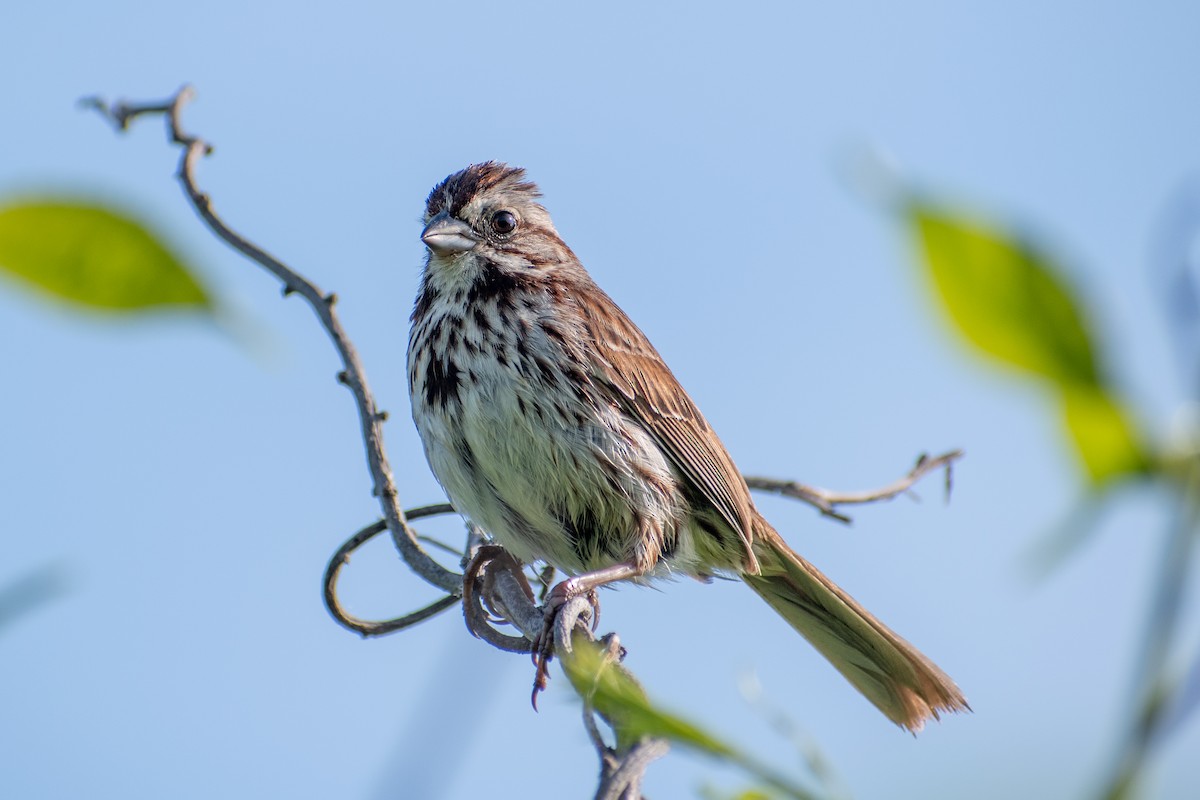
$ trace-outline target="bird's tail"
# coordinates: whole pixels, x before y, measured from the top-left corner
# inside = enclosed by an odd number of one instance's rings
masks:
[[[915,733],[921,729],[928,718],[938,719],[940,713],[970,710],[965,698],[951,679],[919,651],[879,621],[840,588],[789,547],[767,521],[756,514],[753,549],[760,566],[759,575],[743,574],[743,580],[827,658],[861,693],[894,722]]]

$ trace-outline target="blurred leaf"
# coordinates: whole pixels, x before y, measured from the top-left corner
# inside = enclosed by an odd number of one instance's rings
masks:
[[[1046,535],[1032,546],[1023,558],[1030,578],[1041,581],[1067,562],[1098,529],[1098,523],[1107,507],[1106,501],[1110,499],[1110,493],[1093,490],[1084,493],[1058,522],[1051,526]]]
[[[1103,484],[1114,478],[1144,472],[1149,468],[1149,460],[1140,443],[1126,410],[1106,392],[1096,387],[1065,386],[1062,397],[1065,424],[1073,439],[1086,471],[1093,484]]]
[[[563,660],[563,668],[577,692],[590,703],[614,727],[619,750],[645,737],[662,738],[738,766],[788,797],[798,800],[814,800],[817,796],[747,756],[696,725],[655,706],[642,688],[627,670],[607,659],[601,646],[576,635],[573,640],[573,652]]]
[[[1057,278],[1055,266],[1026,243],[977,221],[914,202],[909,209],[931,276],[953,321],[967,339],[997,359],[1061,383],[1096,384],[1098,379],[1093,349],[1084,321],[1068,288]]]
[[[700,792],[700,796],[705,800],[776,800],[780,795],[764,788],[753,788],[745,789],[735,793],[729,793],[710,787],[703,787]]]
[[[594,707],[614,725],[619,745],[635,742],[644,737],[661,737],[723,758],[733,754],[732,748],[688,722],[657,708],[652,704],[642,688],[623,668],[608,664],[600,647],[576,637],[574,652],[571,657],[564,660],[564,669],[576,690],[584,697],[589,697]]]
[[[0,208],[0,269],[56,297],[94,308],[124,311],[180,306],[210,311],[213,302],[190,271],[167,247],[141,224],[113,210],[92,203],[61,199],[20,202]]]
[[[67,590],[69,582],[65,569],[60,565],[48,565],[31,572],[0,588],[0,630],[39,607],[64,594]]]
[[[992,357],[1047,380],[1061,395],[1065,428],[1079,455],[1086,475],[1093,486],[1104,485],[1117,478],[1147,471],[1152,463],[1128,413],[1105,384],[1095,347],[1079,304],[1053,260],[1020,237],[988,223],[913,199],[905,207],[935,287],[950,317],[964,337]]]
[[[1138,775],[1127,771],[1119,774],[1113,782],[1103,788],[1099,796],[1103,800],[1129,800],[1137,796],[1135,789],[1135,782]]]
[[[1115,762],[1118,768],[1100,794],[1102,800],[1127,800],[1139,796],[1138,789],[1143,782],[1143,777],[1148,768],[1151,749],[1160,736],[1159,727],[1171,699],[1172,689],[1160,674],[1153,679],[1148,691],[1136,710],[1129,740]]]
[[[1164,721],[1162,734],[1163,739],[1172,734],[1181,727],[1200,705],[1200,651],[1193,655],[1190,667],[1179,681],[1173,692],[1173,705],[1168,719]]]

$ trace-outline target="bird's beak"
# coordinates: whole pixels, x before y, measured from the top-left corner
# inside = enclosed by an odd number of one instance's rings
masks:
[[[424,229],[421,236],[422,241],[433,251],[439,255],[452,255],[472,250],[479,243],[479,238],[466,223],[452,217],[444,211],[437,214]]]

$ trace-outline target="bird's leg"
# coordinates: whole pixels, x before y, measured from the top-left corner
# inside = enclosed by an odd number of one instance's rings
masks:
[[[636,577],[646,572],[631,563],[623,563],[568,578],[554,586],[547,596],[543,605],[544,615],[544,624],[541,632],[533,644],[534,661],[537,667],[531,701],[535,709],[538,694],[546,687],[549,676],[549,664],[554,652],[554,631],[560,609],[570,600],[576,597],[587,596],[592,608],[592,629],[598,624],[599,604],[596,589],[607,584]]]
[[[539,593],[539,602],[544,603],[547,595],[550,590],[556,570],[553,565],[547,564],[537,575],[538,584],[540,588]]]

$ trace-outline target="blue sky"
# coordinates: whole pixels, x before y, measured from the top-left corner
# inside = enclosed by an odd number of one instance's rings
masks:
[[[976,709],[913,738],[892,727],[744,587],[683,582],[605,594],[603,628],[618,630],[648,691],[778,765],[795,764],[794,752],[738,694],[739,677],[753,669],[771,700],[813,736],[855,797],[1080,796],[1100,780],[1119,725],[1160,530],[1164,496],[1126,491],[1083,552],[1045,582],[1032,582],[1022,560],[1070,511],[1083,488],[1044,395],[978,362],[950,336],[898,223],[845,179],[847,154],[878,146],[921,186],[1039,231],[1055,245],[1094,312],[1120,383],[1158,434],[1183,401],[1147,261],[1170,197],[1200,166],[1200,115],[1194,102],[1200,10],[1187,3],[771,3],[578,6],[552,3],[360,4],[336,12],[284,3],[216,3],[7,4],[0,15],[10,40],[0,52],[0,194],[67,188],[119,202],[176,242],[265,344],[252,351],[210,324],[157,320],[132,323],[79,315],[0,284],[0,357],[4,366],[0,585],[50,563],[66,571],[70,591],[0,635],[0,771],[8,797],[476,797],[484,789],[590,797],[595,762],[561,677],[532,713],[528,662],[471,640],[455,612],[387,640],[362,641],[333,624],[320,604],[320,573],[340,541],[377,516],[349,394],[335,382],[336,358],[307,308],[203,231],[171,179],[176,157],[152,122],[121,138],[73,104],[85,93],[156,99],[191,81],[200,93],[185,122],[217,145],[200,178],[226,219],[341,298],[339,307],[389,421],[386,446],[407,506],[441,500],[409,420],[404,368],[407,319],[423,254],[417,221],[430,186],[468,163],[494,158],[527,167],[567,243],[661,350],[745,471],[851,490],[891,481],[923,450],[967,449],[949,507],[931,482],[922,498],[861,510],[847,529],[789,501],[763,498],[761,508],[795,547],[956,677]],[[432,596],[382,544],[365,549],[346,572],[346,602],[363,616],[405,611]],[[650,795],[689,797],[703,780],[733,787],[738,778],[678,752],[650,770]],[[1163,750],[1151,784],[1161,796],[1179,796],[1198,782],[1196,722]]]

